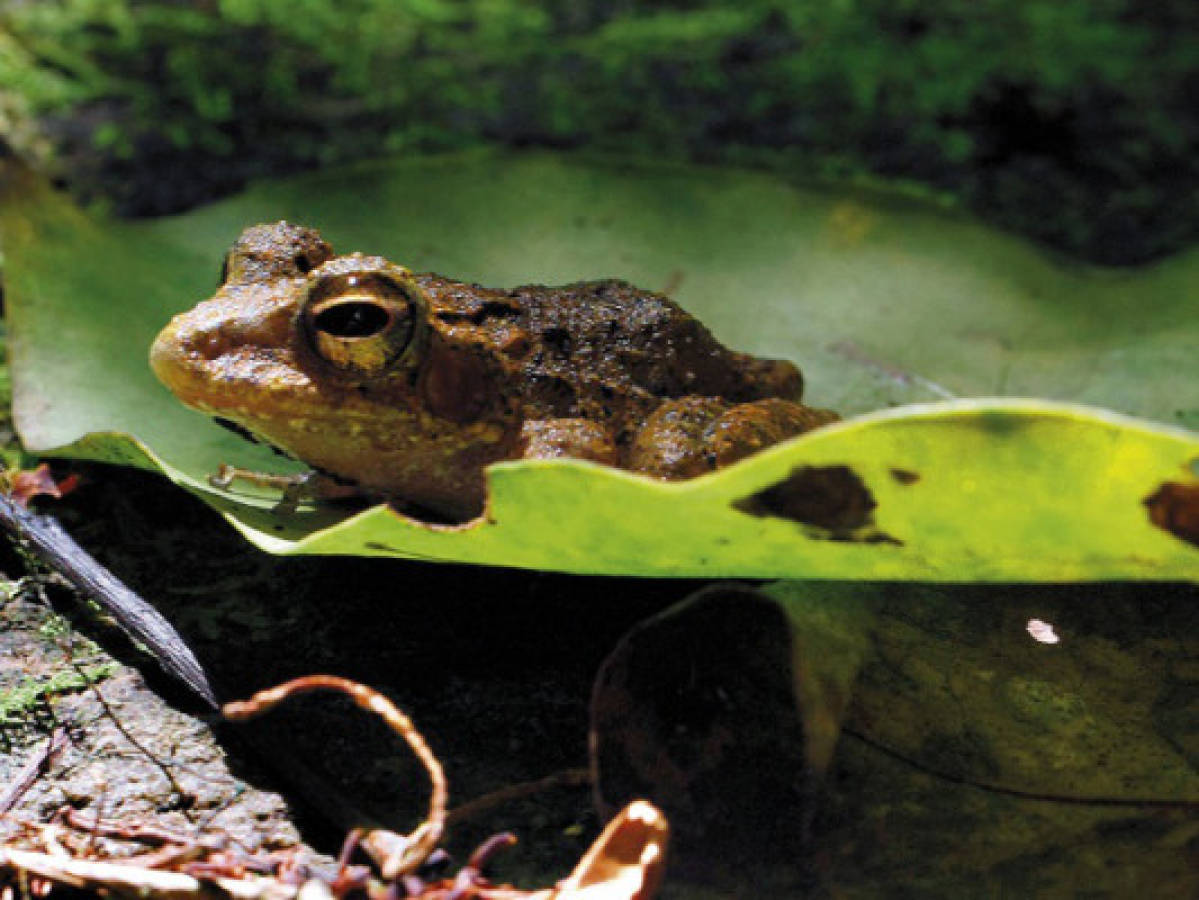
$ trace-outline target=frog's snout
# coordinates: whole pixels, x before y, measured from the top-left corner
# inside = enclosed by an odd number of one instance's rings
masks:
[[[157,378],[187,405],[208,408],[221,400],[213,395],[219,390],[219,384],[235,374],[236,368],[229,365],[238,348],[245,346],[245,335],[233,335],[227,323],[205,314],[204,303],[194,309],[175,316],[156,337],[150,348],[149,363]]]
[[[173,336],[173,321],[158,333],[151,345],[149,352],[149,361],[151,368],[159,379],[164,381],[169,375],[173,362],[171,358],[174,345]]]
[[[176,317],[157,335],[149,350],[149,363],[152,370],[162,384],[187,403],[188,382],[194,380],[194,373],[190,373],[186,352],[179,340]]]

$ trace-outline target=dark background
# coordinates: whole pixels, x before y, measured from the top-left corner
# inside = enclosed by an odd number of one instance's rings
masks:
[[[88,200],[130,216],[177,211],[237,189],[246,179],[358,158],[434,151],[485,142],[592,149],[769,168],[800,180],[884,180],[960,203],[986,218],[1081,259],[1113,264],[1146,262],[1185,246],[1199,230],[1199,5],[1192,0],[853,0],[849,2],[754,0],[549,0],[192,0],[0,0],[0,131],[11,149],[42,164]]]

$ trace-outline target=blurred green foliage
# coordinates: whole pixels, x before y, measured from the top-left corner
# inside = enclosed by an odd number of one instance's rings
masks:
[[[440,149],[483,140],[572,146],[771,166],[803,178],[871,174],[913,182],[961,199],[988,217],[1087,258],[1128,263],[1164,254],[1199,235],[1199,4],[1188,0],[765,0],[193,0],[0,0],[0,123],[12,145],[30,144],[28,121],[39,122],[66,174],[85,192],[108,196],[125,213],[179,209],[261,174],[399,151]]]

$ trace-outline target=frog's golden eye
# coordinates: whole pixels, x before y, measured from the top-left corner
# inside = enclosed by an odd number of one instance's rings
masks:
[[[423,308],[423,299],[415,286],[378,273],[335,275],[320,279],[310,290],[304,312],[307,329],[313,347],[322,358],[336,367],[364,375],[377,375],[388,369],[413,346]]]

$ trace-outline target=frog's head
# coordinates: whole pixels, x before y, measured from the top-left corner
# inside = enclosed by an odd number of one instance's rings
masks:
[[[502,397],[493,397],[479,356],[445,344],[432,327],[427,297],[411,272],[382,258],[357,253],[337,257],[316,231],[281,222],[247,228],[226,256],[222,283],[213,297],[176,316],[156,338],[149,357],[156,376],[186,404],[332,474],[379,492],[395,492],[449,508],[447,497],[476,497],[482,490],[481,465],[501,454],[501,445],[515,426]]]
[[[172,319],[155,340],[150,352],[150,364],[160,381],[190,407],[236,425],[237,429],[307,460],[324,456],[318,444],[342,440],[338,432],[363,430],[408,408],[422,346],[427,341],[428,304],[410,271],[381,258],[354,254],[337,257],[315,230],[280,222],[246,229],[225,257],[221,284],[214,296]]]
[[[346,391],[362,396],[368,383],[380,389],[416,360],[427,331],[428,304],[410,271],[381,258],[354,254],[337,257],[316,231],[282,222],[248,227],[225,257],[222,283],[214,297],[173,318],[151,347],[150,364],[160,380],[188,406],[231,419],[258,433],[261,419],[315,415],[330,405],[346,406]]]

